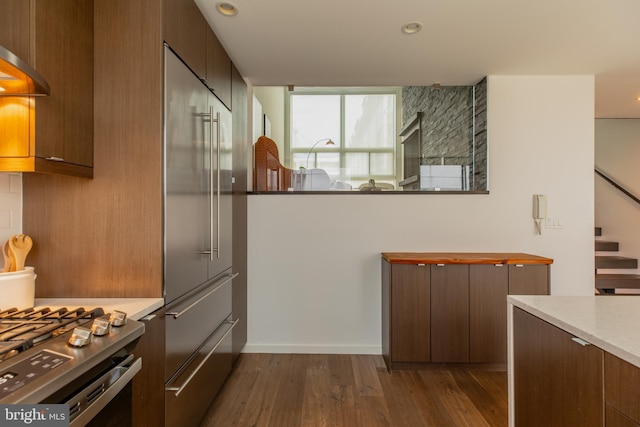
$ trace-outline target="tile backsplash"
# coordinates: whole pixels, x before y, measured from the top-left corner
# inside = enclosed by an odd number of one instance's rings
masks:
[[[22,175],[18,173],[0,173],[0,245],[10,238],[13,234],[18,234],[22,232]]]

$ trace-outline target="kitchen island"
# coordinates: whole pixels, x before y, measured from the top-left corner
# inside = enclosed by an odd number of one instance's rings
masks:
[[[640,298],[633,296],[508,296],[508,330],[509,426],[524,425],[640,426],[640,322]]]

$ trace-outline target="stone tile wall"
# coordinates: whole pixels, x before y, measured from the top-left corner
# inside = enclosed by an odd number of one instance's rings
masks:
[[[487,177],[486,146],[486,78],[474,86],[445,86],[438,88],[427,86],[405,86],[402,91],[403,103],[403,124],[409,122],[419,110],[424,112],[422,120],[421,164],[474,165],[471,190],[486,190]],[[475,148],[473,143],[474,129],[474,99],[476,104],[475,113]]]

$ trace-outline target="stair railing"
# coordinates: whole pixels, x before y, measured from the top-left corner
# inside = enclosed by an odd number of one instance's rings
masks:
[[[639,198],[623,187],[618,183],[614,180],[605,174],[596,167],[594,170],[596,174],[603,178],[607,182],[637,203],[640,204],[640,198]]]

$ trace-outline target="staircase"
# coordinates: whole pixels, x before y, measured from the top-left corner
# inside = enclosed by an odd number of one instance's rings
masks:
[[[636,274],[599,274],[598,269],[638,269],[638,259],[619,256],[612,254],[619,250],[619,246],[618,242],[607,241],[598,239],[602,234],[602,229],[596,226],[595,233],[595,252],[610,252],[612,255],[595,255],[595,287],[599,294],[619,294],[618,290],[640,289],[640,275]]]

